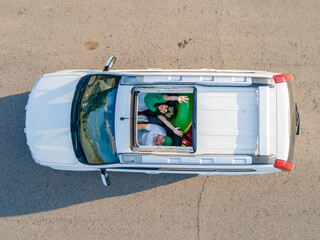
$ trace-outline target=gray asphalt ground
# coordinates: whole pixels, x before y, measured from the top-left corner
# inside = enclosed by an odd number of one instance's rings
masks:
[[[1,0],[0,5],[0,190],[0,239],[298,239],[320,239],[320,179],[319,174],[320,94],[320,4],[318,0],[266,1],[255,0],[195,1],[141,1],[137,0],[85,1],[45,1],[41,0],[19,1]],[[117,57],[116,69],[159,68],[210,68],[263,70],[292,73],[295,77],[296,99],[299,105],[302,124],[301,134],[296,143],[294,172],[251,176],[181,176],[177,175],[111,174],[112,185],[107,190],[102,184],[98,173],[65,172],[52,170],[38,165],[33,161],[25,141],[24,128],[24,108],[29,93],[38,76],[47,73],[65,69],[102,69],[106,60],[112,55]]]

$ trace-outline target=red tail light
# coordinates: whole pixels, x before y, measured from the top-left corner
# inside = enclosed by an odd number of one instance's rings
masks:
[[[279,160],[277,159],[274,165],[274,167],[279,169],[283,171],[292,171],[294,168],[294,164],[287,161],[281,160]]]
[[[293,78],[292,74],[288,73],[281,73],[283,74],[274,75],[273,78],[275,79],[276,83],[286,82],[294,80],[293,79]]]

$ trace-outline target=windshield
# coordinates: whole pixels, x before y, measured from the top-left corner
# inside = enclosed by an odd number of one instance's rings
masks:
[[[100,75],[91,76],[85,89],[83,95],[80,105],[80,127],[79,131],[81,147],[89,164],[106,164],[119,162],[116,156],[115,136],[114,129],[115,108],[115,104],[117,92],[117,89],[120,77],[116,76]]]

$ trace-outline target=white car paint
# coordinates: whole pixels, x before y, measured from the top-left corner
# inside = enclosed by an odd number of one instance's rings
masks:
[[[115,126],[115,136],[117,152],[120,153],[129,153],[131,152],[130,145],[130,117],[131,97],[132,86],[123,86],[118,88],[117,98],[116,103],[116,108],[115,119],[116,117]],[[124,120],[120,120],[120,118],[124,118]]]
[[[259,120],[258,147],[259,145],[258,154],[261,155],[276,155],[277,131],[277,125],[276,118],[277,114],[276,109],[277,111],[276,102],[276,87],[270,88],[267,86],[259,86],[258,89],[259,92],[258,97],[259,112],[258,116]]]
[[[46,164],[55,163],[70,165],[76,164],[78,161],[74,154],[71,140],[70,127],[70,123],[71,105],[75,88],[82,75],[69,74],[67,75],[50,75],[44,76],[37,82],[29,96],[27,107],[26,124],[25,130],[28,144],[33,156],[37,162],[46,162]]]
[[[257,94],[258,92],[256,87],[226,87],[210,88],[201,86],[197,86],[197,140],[198,138],[197,154],[205,154],[209,153],[216,154],[255,154],[257,150],[258,124],[258,107]]]

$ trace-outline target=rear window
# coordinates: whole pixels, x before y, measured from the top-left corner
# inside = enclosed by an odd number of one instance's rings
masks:
[[[288,158],[287,162],[292,162],[293,160],[294,154],[294,150],[296,134],[296,105],[294,95],[294,91],[293,82],[291,81],[290,80],[287,84],[289,96],[290,104],[290,142]]]

